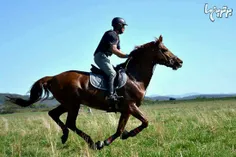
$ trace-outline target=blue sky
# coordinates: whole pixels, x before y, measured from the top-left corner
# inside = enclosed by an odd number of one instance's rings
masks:
[[[177,95],[194,92],[199,93],[235,93],[236,87],[235,79],[236,77],[236,50],[235,46],[236,40],[236,17],[235,13],[228,18],[216,18],[214,23],[209,20],[209,14],[204,14],[204,4],[208,3],[209,8],[216,7],[221,8],[225,5],[232,9],[236,9],[236,1],[229,0],[219,1],[214,0],[209,1],[203,0],[194,1],[186,0],[179,1],[171,0],[128,0],[111,1],[99,0],[101,1],[91,0],[84,1],[78,0],[70,0],[66,1],[62,0],[42,0],[38,1],[26,0],[19,1],[15,0],[9,0],[0,2],[0,93],[11,93],[26,94],[33,83],[40,78],[49,75],[55,75],[64,71],[71,70],[78,70],[89,71],[91,64],[94,64],[93,58],[93,54],[101,37],[106,30],[111,29],[111,21],[113,17],[119,16],[124,18],[129,25],[125,31],[121,36],[121,49],[126,53],[131,52],[135,45],[143,44],[152,40],[162,34],[164,43],[170,50],[184,61],[183,67],[179,70],[175,71],[163,66],[157,66],[153,77],[148,88],[146,95],[163,95],[172,94]],[[111,59],[114,65],[119,64],[125,60],[112,55]]]

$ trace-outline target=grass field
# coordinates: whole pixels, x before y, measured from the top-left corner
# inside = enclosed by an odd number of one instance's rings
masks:
[[[141,106],[141,108],[149,120],[149,127],[135,137],[124,140],[118,139],[109,146],[100,151],[96,151],[89,149],[86,143],[74,133],[70,131],[69,137],[67,143],[62,145],[60,139],[62,133],[60,129],[49,117],[46,112],[35,112],[19,113],[4,115],[0,115],[0,157],[66,157],[87,156],[91,157],[95,156],[108,157],[106,156],[117,157],[138,157],[159,156],[168,157],[166,156],[192,157],[199,156],[204,157],[208,156],[227,157],[236,156],[236,99],[231,99],[227,100],[196,101],[168,102],[159,102],[155,104]],[[82,111],[78,117],[77,122],[77,127],[91,135],[94,141],[103,140],[115,132],[118,122],[119,114],[101,112],[94,109],[92,114]],[[139,125],[139,121],[131,117],[126,128],[129,130]],[[65,122],[66,113],[60,118]]]

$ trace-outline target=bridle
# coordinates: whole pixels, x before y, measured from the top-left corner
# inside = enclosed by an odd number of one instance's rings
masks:
[[[162,55],[165,60],[169,62],[169,64],[174,64],[174,59],[175,61],[177,57],[175,56],[170,56],[169,59],[166,57],[167,56],[163,54],[166,53],[162,51],[159,45],[159,49],[158,52]]]

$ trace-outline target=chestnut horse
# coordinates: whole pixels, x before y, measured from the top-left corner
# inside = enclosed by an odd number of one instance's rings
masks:
[[[121,88],[117,90],[117,94],[123,97],[122,101],[119,102],[116,109],[112,111],[121,113],[117,130],[112,136],[103,141],[94,142],[90,136],[76,127],[76,120],[80,107],[80,103],[96,109],[107,111],[109,111],[110,105],[105,98],[107,93],[103,90],[100,90],[94,87],[90,83],[90,73],[81,71],[67,71],[54,76],[47,76],[40,79],[34,83],[30,91],[30,97],[28,101],[20,98],[8,97],[10,101],[20,106],[26,107],[44,98],[48,98],[50,91],[57,101],[61,104],[54,109],[48,112],[49,116],[60,126],[63,132],[61,139],[63,144],[68,140],[69,129],[75,132],[87,142],[90,148],[99,150],[106,146],[110,145],[119,135],[122,139],[126,139],[130,137],[134,137],[136,135],[148,126],[148,121],[140,110],[139,107],[145,95],[146,90],[152,77],[156,64],[164,65],[173,69],[176,70],[182,66],[183,61],[173,54],[169,49],[164,46],[162,36],[156,39],[156,40],[137,47],[130,53],[130,58],[123,63],[117,66],[117,67],[125,69],[128,78],[126,84]],[[131,115],[140,120],[142,124],[129,132],[124,129],[128,120]],[[64,112],[68,112],[68,113],[65,125],[59,118]]]

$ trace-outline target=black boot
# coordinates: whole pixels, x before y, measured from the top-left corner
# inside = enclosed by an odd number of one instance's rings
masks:
[[[109,94],[107,98],[107,100],[110,106],[111,106],[111,110],[117,109],[117,106],[116,108],[118,101],[117,95],[114,93],[114,78],[109,78],[108,85]]]

